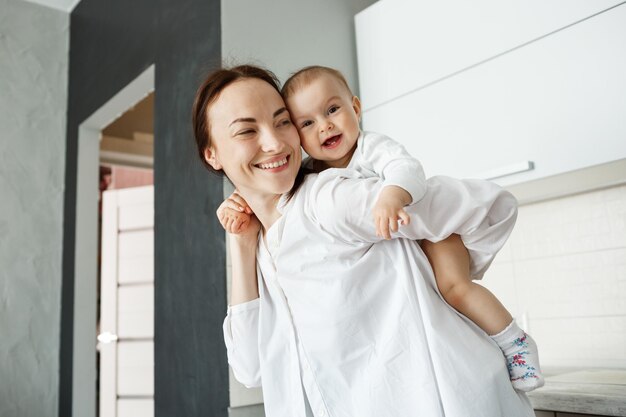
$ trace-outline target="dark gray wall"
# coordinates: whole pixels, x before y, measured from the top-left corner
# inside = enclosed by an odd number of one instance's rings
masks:
[[[190,109],[194,92],[206,70],[220,60],[220,0],[151,1],[147,0],[82,0],[71,15],[66,179],[64,225],[60,396],[58,416],[71,417],[72,359],[76,183],[78,125],[151,65],[155,64],[155,416],[226,416],[228,403],[228,373],[221,326],[226,308],[224,234],[213,213],[222,199],[222,181],[208,174],[196,158],[190,123]]]

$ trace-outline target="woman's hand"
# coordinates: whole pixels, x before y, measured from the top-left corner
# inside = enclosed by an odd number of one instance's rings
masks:
[[[235,190],[219,207],[216,212],[218,219],[223,227],[228,233],[236,235],[241,235],[241,237],[252,236],[256,237],[260,229],[260,223],[245,200]]]

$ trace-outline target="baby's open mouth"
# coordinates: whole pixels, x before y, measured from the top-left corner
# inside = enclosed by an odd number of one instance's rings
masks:
[[[341,133],[337,135],[333,136],[323,142],[322,147],[327,148],[333,148],[338,145],[341,140]]]

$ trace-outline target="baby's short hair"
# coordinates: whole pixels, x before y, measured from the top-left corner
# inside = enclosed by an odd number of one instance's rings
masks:
[[[299,89],[308,85],[318,77],[323,74],[326,74],[331,76],[338,80],[346,89],[348,93],[352,96],[353,94],[345,78],[341,72],[335,69],[329,67],[313,65],[305,67],[292,74],[284,84],[281,90],[282,97],[286,100],[291,96]]]

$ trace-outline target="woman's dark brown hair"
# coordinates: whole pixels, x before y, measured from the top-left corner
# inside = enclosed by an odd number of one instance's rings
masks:
[[[192,110],[192,119],[194,134],[199,156],[203,164],[209,171],[221,176],[225,175],[222,170],[215,170],[205,159],[205,151],[211,144],[210,127],[208,121],[208,109],[217,99],[222,91],[231,84],[239,80],[250,79],[258,79],[266,82],[276,90],[279,95],[281,93],[278,79],[275,74],[268,70],[263,68],[251,65],[240,65],[230,68],[221,68],[210,73],[208,75],[197,91],[195,97]],[[300,186],[304,178],[305,172],[300,169],[295,180],[294,185],[288,196],[291,197]]]

